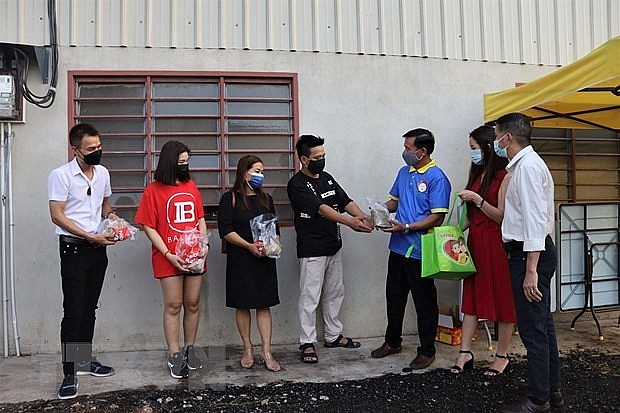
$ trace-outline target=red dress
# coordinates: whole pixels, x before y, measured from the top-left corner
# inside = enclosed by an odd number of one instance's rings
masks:
[[[464,280],[462,302],[462,312],[469,315],[475,315],[480,319],[485,319],[493,321],[516,322],[516,314],[512,291],[507,257],[502,247],[501,227],[487,216],[479,209],[475,207],[469,228],[468,241],[468,246],[477,270],[476,274]],[[490,185],[489,190],[484,202],[496,207],[498,203],[498,194],[501,183],[507,172],[502,170],[496,173]],[[471,190],[476,192],[480,189],[481,176],[473,184]]]

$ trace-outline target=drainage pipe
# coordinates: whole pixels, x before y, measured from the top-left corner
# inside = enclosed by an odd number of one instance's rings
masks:
[[[8,173],[7,181],[8,205],[9,244],[9,270],[11,299],[11,309],[16,356],[21,356],[20,351],[17,321],[16,296],[15,281],[15,267],[14,263],[15,259],[14,248],[14,229],[15,225],[14,221],[13,198],[12,163],[12,146],[14,139],[14,134],[12,130],[12,124],[8,122],[7,139],[7,157],[6,161]]]
[[[8,336],[8,303],[6,261],[6,204],[5,182],[6,172],[5,154],[6,142],[6,134],[5,123],[0,123],[0,198],[0,207],[1,235],[0,239],[1,249],[1,262],[0,271],[2,275],[2,312],[4,357],[8,357],[9,353]]]

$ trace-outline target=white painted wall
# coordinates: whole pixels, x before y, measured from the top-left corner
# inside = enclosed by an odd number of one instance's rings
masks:
[[[327,169],[363,208],[368,195],[386,195],[402,162],[402,134],[413,127],[426,127],[435,133],[438,145],[434,156],[452,181],[454,191],[464,186],[469,165],[467,135],[482,121],[482,94],[514,86],[515,82],[530,81],[553,70],[548,67],[382,56],[365,56],[307,53],[240,51],[104,48],[61,48],[57,100],[51,108],[43,110],[27,104],[26,124],[13,126],[16,136],[13,150],[17,296],[18,319],[22,353],[53,352],[59,351],[59,326],[62,309],[58,248],[47,206],[47,176],[52,169],[67,161],[67,70],[176,70],[294,72],[299,74],[300,133],[316,133],[326,138]],[[141,233],[137,240],[120,243],[108,249],[110,262],[97,316],[95,346],[97,350],[161,349],[165,347],[161,324],[162,300],[158,282],[151,277],[149,241]],[[346,334],[356,337],[382,336],[386,324],[384,292],[388,237],[385,233],[359,234],[343,228],[346,299],[341,314]],[[225,307],[225,257],[219,253],[219,238],[214,234],[201,306],[202,316],[198,340],[200,345],[241,344],[234,322],[234,310]],[[286,249],[278,264],[281,304],[273,309],[273,343],[296,343],[298,339],[297,299],[298,272],[293,228],[284,228],[281,234]],[[440,302],[457,301],[457,283],[438,282]],[[409,305],[405,333],[416,332],[413,306]],[[31,87],[37,89],[37,72],[30,75]]]

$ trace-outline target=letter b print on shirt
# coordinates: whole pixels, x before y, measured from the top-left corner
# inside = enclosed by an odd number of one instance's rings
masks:
[[[167,218],[169,227],[174,230],[180,232],[187,232],[196,227],[196,221],[195,198],[191,193],[181,192],[173,195],[168,199],[167,206]]]
[[[174,202],[175,210],[175,218],[174,222],[177,223],[193,222],[195,219],[194,206],[193,202]]]

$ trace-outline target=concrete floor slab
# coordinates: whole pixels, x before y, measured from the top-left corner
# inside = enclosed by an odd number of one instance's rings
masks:
[[[275,358],[283,365],[283,371],[275,373],[267,371],[262,364],[256,363],[252,369],[243,369],[238,362],[243,352],[241,347],[217,347],[203,348],[206,362],[201,370],[192,372],[188,380],[176,380],[169,377],[164,351],[143,351],[106,353],[97,355],[101,362],[115,367],[116,375],[106,378],[79,376],[79,394],[83,395],[148,387],[165,388],[179,387],[193,389],[224,389],[226,385],[260,385],[280,381],[307,382],[335,382],[381,376],[388,373],[403,374],[402,369],[407,366],[415,354],[418,341],[416,335],[404,337],[402,353],[382,359],[371,359],[370,352],[382,344],[384,338],[371,338],[361,339],[362,346],[358,349],[326,348],[319,342],[316,347],[320,362],[314,365],[305,364],[300,361],[296,344],[274,346],[272,350]],[[31,356],[0,358],[0,403],[7,403],[56,398],[56,392],[63,377],[58,354],[37,354]],[[560,315],[557,322],[558,340],[562,352],[582,347],[612,354],[620,354],[620,329],[617,324],[617,315],[603,318],[601,322],[605,339],[600,342],[594,321],[587,314],[579,320],[574,331],[570,331],[570,317]],[[437,342],[437,360],[430,368],[449,368],[454,362],[459,348]],[[477,366],[490,365],[495,351],[489,350],[484,331],[480,328],[478,338],[474,345]],[[526,353],[519,337],[514,335],[510,354],[518,356]],[[257,358],[260,349],[257,345],[254,352]]]

